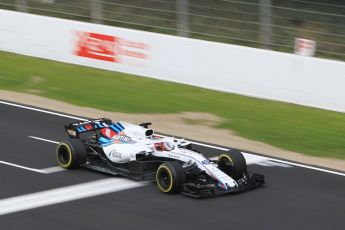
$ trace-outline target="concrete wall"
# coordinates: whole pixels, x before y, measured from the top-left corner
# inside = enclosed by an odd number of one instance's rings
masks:
[[[41,16],[2,10],[0,10],[0,50],[7,51],[65,62],[124,72],[203,87],[227,92],[231,92],[263,98],[267,98],[321,108],[345,112],[345,63],[341,62],[300,56],[289,54],[245,47],[185,38],[100,25]]]

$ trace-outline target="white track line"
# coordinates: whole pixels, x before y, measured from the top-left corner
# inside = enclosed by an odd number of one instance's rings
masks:
[[[58,144],[59,142],[51,140],[38,137],[32,136],[27,136],[30,138],[43,141],[51,143]]]
[[[67,170],[59,166],[52,166],[54,167],[50,167],[46,168],[40,170],[44,172],[47,174],[59,172],[64,171],[65,171]]]
[[[64,117],[78,120],[87,121],[87,119],[74,116],[68,115],[67,115],[60,113],[49,111],[41,109],[35,108],[28,106],[21,105],[13,103],[2,101],[0,99],[0,104],[3,104],[12,106],[17,107],[34,111],[45,113],[62,117]]]
[[[59,166],[52,166],[54,167],[45,168],[40,170],[47,174],[63,171],[64,171],[66,170]],[[27,136],[30,138],[46,142],[56,144],[60,143],[59,142],[47,139],[34,136]]]
[[[30,171],[41,173],[46,174],[46,172],[42,170],[28,167],[19,165],[17,164],[12,163],[4,161],[0,161],[0,164],[3,164],[19,168],[24,169]]]
[[[26,170],[35,172],[44,174],[48,174],[63,171],[65,171],[66,170],[58,166],[49,167],[49,168],[40,169],[32,168],[16,164],[4,161],[0,161],[0,164],[4,164],[10,166],[15,167]],[[30,138],[34,139],[51,143],[58,144],[59,142],[46,139],[33,136],[27,136]]]
[[[119,178],[111,178],[107,179],[84,183],[60,188],[53,189],[35,193],[14,197],[4,199],[0,200],[0,215],[3,215],[46,206],[70,201],[91,197],[129,189],[145,185],[145,183],[136,182],[127,179]]]
[[[74,116],[67,115],[55,112],[53,112],[41,109],[33,108],[34,107],[20,105],[3,101],[0,100],[0,104],[3,104],[12,106],[26,109],[40,112],[54,115],[64,117],[75,119],[83,121],[87,121],[87,119]],[[287,164],[305,168],[314,170],[324,172],[341,176],[345,176],[345,173],[335,172],[337,171],[328,170],[316,167],[306,165],[278,159],[266,157],[266,158],[271,160],[274,161]],[[228,149],[224,148],[205,144],[196,142],[192,142],[192,143],[200,145],[217,149],[226,150]]]
[[[8,165],[9,166],[16,167],[22,169],[39,173],[45,174],[49,174],[62,171],[66,171],[67,170],[59,166],[55,166],[42,169],[40,169],[32,168],[16,164],[4,161],[0,161],[0,164]]]
[[[323,172],[337,175],[341,176],[345,176],[345,173],[338,172],[330,170],[320,168],[312,166],[302,164],[298,163],[291,162],[283,160],[276,159],[272,158],[267,158],[269,159],[273,160],[271,161],[287,164],[289,165],[301,167],[314,170]]]
[[[66,170],[58,166],[51,167],[43,169],[39,169],[33,168],[28,167],[16,164],[4,161],[0,161],[0,164],[4,164],[10,166],[15,167],[26,170],[35,172],[44,174],[48,174],[58,172]],[[46,139],[33,136],[27,136],[30,138],[34,139],[51,143],[58,144],[59,142],[54,141]]]

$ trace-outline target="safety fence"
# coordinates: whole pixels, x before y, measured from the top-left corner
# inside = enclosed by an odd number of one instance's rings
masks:
[[[0,0],[0,8],[69,19],[96,23],[114,26],[188,37],[246,46],[256,47],[292,53],[294,49],[295,38],[304,38],[316,41],[316,57],[345,60],[345,2],[334,0],[230,0],[117,0],[106,0],[102,1],[92,0]]]

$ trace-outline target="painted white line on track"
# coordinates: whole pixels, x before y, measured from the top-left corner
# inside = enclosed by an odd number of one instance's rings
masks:
[[[40,170],[47,174],[63,171],[67,170],[59,166],[52,166],[54,167],[50,167],[42,169]],[[27,136],[30,138],[46,142],[56,144],[60,143],[59,142],[47,139],[34,136]]]
[[[279,163],[284,164],[301,167],[318,171],[324,172],[341,176],[345,176],[345,173],[335,171],[326,169],[324,169],[313,166],[306,165],[302,164],[279,159],[268,157],[264,157],[256,155],[253,156],[256,156],[261,157],[266,159],[266,161],[271,161]],[[253,155],[254,154],[242,152],[245,154],[249,154]]]
[[[54,167],[50,167],[46,168],[40,170],[44,172],[47,174],[59,172],[64,171],[65,171],[67,170],[59,166],[52,166]]]
[[[283,160],[282,160],[271,158],[272,161],[281,163],[290,165],[295,166],[301,167],[309,169],[323,172],[337,175],[341,176],[345,176],[345,173],[338,172],[326,169],[324,169],[313,166],[306,165],[298,163],[291,162]]]
[[[48,174],[58,172],[66,170],[58,166],[51,167],[43,169],[38,169],[24,166],[16,164],[9,162],[4,161],[0,161],[0,164],[4,164],[10,166],[15,167],[26,170],[35,172],[44,174]],[[27,136],[30,138],[51,143],[58,144],[58,142],[42,138],[31,136]]]
[[[286,164],[285,164],[273,161],[264,161],[266,162],[262,162],[256,163],[259,165],[269,167],[275,167],[275,166],[277,167],[290,168],[294,166]]]
[[[42,170],[28,167],[12,163],[4,161],[0,161],[0,164],[4,164],[6,165],[15,167],[23,169],[30,171],[41,173],[46,174],[46,172]]]
[[[51,140],[38,137],[32,136],[27,136],[30,138],[43,141],[51,143],[58,144],[59,142]]]
[[[87,121],[88,119],[77,117],[55,112],[48,111],[48,110],[33,108],[34,107],[20,105],[3,101],[0,100],[0,104],[3,104],[12,106],[26,109],[39,112],[50,114],[58,116],[70,118],[79,120],[83,121]],[[318,171],[324,172],[341,176],[345,176],[345,173],[335,172],[337,171],[328,170],[312,166],[304,165],[305,164],[296,163],[288,161],[276,159],[275,158],[265,157],[266,158],[271,160],[274,161],[291,165],[301,167]],[[206,144],[195,142],[190,142],[192,143],[207,147],[211,147],[211,148],[223,150],[227,150],[227,148],[223,148]],[[254,155],[257,156],[259,155]]]
[[[0,99],[0,104],[3,104],[12,106],[16,107],[30,110],[40,112],[45,113],[62,117],[64,117],[78,120],[87,121],[87,119],[74,116],[64,114],[50,111],[41,109],[35,108],[28,106],[21,105],[13,103],[2,101]]]
[[[127,179],[119,178],[111,178],[107,179],[84,183],[70,186],[53,189],[25,195],[14,197],[4,199],[0,200],[0,215],[3,215],[32,209],[65,202],[86,198],[120,191],[142,186],[146,184],[146,183],[132,181]]]

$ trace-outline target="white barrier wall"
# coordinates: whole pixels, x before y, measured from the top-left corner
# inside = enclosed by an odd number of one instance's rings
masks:
[[[225,44],[197,40],[153,33],[52,18],[9,11],[0,10],[0,50],[7,51],[71,63],[118,71],[188,84],[223,91],[290,102],[310,106],[345,112],[345,63],[276,52]]]

